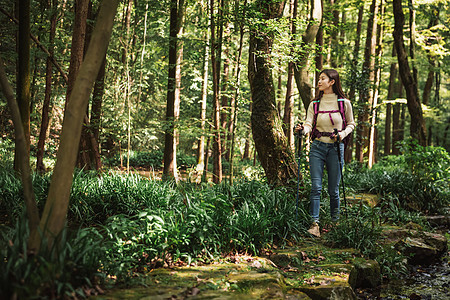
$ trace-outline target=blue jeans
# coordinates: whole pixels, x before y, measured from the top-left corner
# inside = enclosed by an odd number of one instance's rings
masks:
[[[316,138],[311,145],[309,156],[309,160],[311,180],[310,207],[310,214],[313,222],[319,222],[320,202],[322,187],[322,183],[324,167],[326,165],[328,176],[328,191],[330,198],[330,209],[332,221],[337,221],[339,218],[340,200],[339,195],[339,184],[341,177],[341,171],[339,167],[338,154],[334,143],[326,143],[319,141]],[[344,144],[340,142],[341,165],[344,165],[343,159],[344,153]]]

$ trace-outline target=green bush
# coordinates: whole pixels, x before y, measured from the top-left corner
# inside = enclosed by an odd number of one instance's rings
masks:
[[[357,192],[366,192],[378,194],[382,197],[384,202],[395,200],[397,204],[404,209],[413,210],[429,213],[429,212],[436,213],[440,212],[450,204],[450,188],[448,179],[449,175],[450,160],[448,155],[443,148],[437,147],[422,147],[413,143],[403,147],[405,154],[400,156],[393,156],[385,157],[371,169],[354,163],[347,166],[344,178],[347,187]]]
[[[350,247],[360,250],[363,254],[372,255],[377,251],[379,238],[381,234],[380,219],[380,208],[369,208],[365,206],[361,206],[359,207],[348,207],[346,212],[335,226],[325,237],[326,241],[333,245],[335,247]]]
[[[147,152],[131,151],[129,161],[130,167],[137,168],[141,167],[158,169],[162,167],[163,163],[163,159],[164,153],[160,150],[153,150],[155,151]],[[120,166],[121,159],[119,154],[117,154],[111,158],[104,161],[106,165],[111,166]],[[125,151],[122,155],[122,162],[125,167],[127,163],[128,156]]]
[[[0,299],[12,299],[14,294],[17,299],[54,298],[61,299],[65,297],[70,298],[77,296],[85,297],[84,288],[91,288],[103,281],[104,275],[100,271],[107,246],[101,234],[95,228],[81,229],[68,233],[65,229],[50,249],[45,241],[41,244],[40,251],[36,254],[30,254],[27,249],[27,245],[29,234],[27,221],[23,217],[18,219],[14,228],[3,228],[1,234],[2,238],[0,248]]]

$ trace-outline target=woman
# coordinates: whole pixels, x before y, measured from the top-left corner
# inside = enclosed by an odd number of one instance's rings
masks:
[[[308,232],[316,237],[320,237],[319,219],[320,205],[320,199],[322,188],[323,171],[326,164],[328,175],[328,190],[330,198],[330,208],[332,221],[336,222],[339,218],[340,201],[339,194],[339,184],[341,176],[341,172],[338,157],[338,153],[334,143],[338,140],[341,156],[340,158],[343,166],[344,143],[343,139],[351,133],[355,127],[351,102],[345,98],[341,85],[338,72],[332,69],[325,69],[319,73],[318,88],[319,92],[317,97],[310,104],[307,113],[307,117],[304,125],[298,125],[295,130],[299,131],[302,130],[304,135],[310,133],[313,140],[310,148],[309,159],[311,181],[310,206],[310,212],[312,220],[312,224]],[[345,121],[341,113],[342,109],[339,108],[338,100],[342,102],[344,111]],[[338,134],[334,135],[334,129],[338,129]]]

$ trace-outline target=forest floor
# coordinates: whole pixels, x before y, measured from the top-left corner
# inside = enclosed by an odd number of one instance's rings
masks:
[[[359,251],[352,249],[338,249],[330,247],[323,238],[305,238],[301,243],[282,249],[272,249],[265,251],[259,256],[253,256],[241,254],[231,254],[211,264],[203,265],[194,264],[187,266],[154,269],[141,276],[141,285],[130,288],[114,288],[108,291],[103,295],[92,297],[97,300],[140,299],[212,299],[330,299],[331,295],[337,299],[392,299],[380,297],[383,290],[381,283],[380,269],[378,263],[363,256]],[[440,278],[449,278],[448,251],[443,259],[433,270],[441,273]],[[448,285],[440,285],[433,288],[436,298],[447,293]],[[425,267],[413,267],[414,273],[432,277],[439,274],[428,274]],[[406,291],[403,287],[403,293],[408,293],[412,295],[419,292],[415,286]],[[391,286],[384,283],[384,288]],[[447,244],[450,242],[447,234]],[[395,293],[395,289],[389,293]],[[414,284],[409,280],[410,285]]]

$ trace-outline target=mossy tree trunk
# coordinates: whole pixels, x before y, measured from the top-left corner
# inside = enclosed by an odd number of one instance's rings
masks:
[[[270,65],[270,60],[271,48],[273,40],[271,32],[262,32],[252,27],[250,34],[250,47],[249,52],[248,75],[250,84],[253,103],[251,118],[252,133],[258,157],[267,177],[269,184],[275,185],[287,185],[289,181],[296,178],[297,168],[294,155],[289,147],[276,106],[275,95],[272,72]],[[257,9],[264,15],[263,18],[269,20],[281,17],[285,5],[285,1],[265,1],[261,0],[256,2]]]

